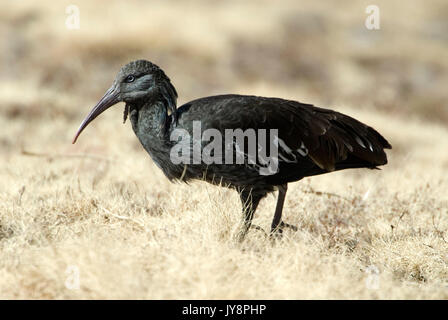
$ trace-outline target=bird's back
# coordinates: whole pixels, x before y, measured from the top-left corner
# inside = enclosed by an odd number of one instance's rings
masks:
[[[267,137],[277,143],[278,151],[276,171],[265,175],[260,170],[265,163],[243,164],[216,164],[192,164],[184,167],[184,178],[202,178],[230,184],[255,185],[278,185],[299,180],[304,177],[349,168],[374,168],[387,163],[387,157],[383,149],[392,147],[376,130],[351,117],[335,111],[285,99],[238,95],[221,95],[202,98],[187,103],[177,109],[178,122],[176,128],[181,128],[193,135],[193,126],[199,124],[202,133],[208,129],[218,130],[225,139],[224,131],[241,129],[240,133],[251,129],[258,133],[264,130],[277,130],[273,135]],[[247,144],[243,151],[247,155],[250,150]],[[202,141],[202,148],[207,144]]]

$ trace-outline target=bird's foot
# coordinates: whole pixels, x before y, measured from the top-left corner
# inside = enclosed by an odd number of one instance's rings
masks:
[[[299,231],[297,230],[299,229],[295,226],[281,221],[278,226],[272,229],[270,234],[270,238],[275,240],[279,240],[282,238],[283,234],[283,229],[286,227],[291,229],[295,232]]]
[[[295,232],[297,232],[298,231],[298,227],[295,226],[284,222],[282,221],[280,224],[280,225],[282,228],[286,227],[291,229]]]
[[[268,237],[268,234],[264,229],[257,225],[252,224],[250,227],[246,227],[238,234],[237,239],[239,243],[243,242],[247,234],[249,229],[254,229],[260,231],[267,237]]]
[[[283,229],[280,228],[280,226],[272,230],[269,236],[271,240],[275,241],[276,240],[281,240],[283,236]]]
[[[267,232],[262,228],[260,226],[256,225],[251,225],[252,226],[249,228],[253,228],[253,229],[261,231],[266,237],[268,236]]]

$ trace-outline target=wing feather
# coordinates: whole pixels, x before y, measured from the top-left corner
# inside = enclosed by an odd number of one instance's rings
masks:
[[[178,109],[180,114],[179,119],[185,123],[194,119],[190,119],[188,115],[208,115],[212,113],[216,114],[209,119],[195,119],[198,120],[209,120],[202,122],[209,128],[214,128],[222,131],[226,129],[278,129],[279,136],[291,150],[297,150],[304,145],[308,151],[307,155],[321,170],[330,171],[352,167],[366,167],[373,168],[387,163],[387,157],[384,149],[391,148],[389,142],[373,128],[349,116],[332,110],[316,107],[312,105],[284,99],[236,95],[224,95],[204,98],[193,101]],[[186,117],[182,118],[182,109],[195,108],[199,112],[188,112]]]

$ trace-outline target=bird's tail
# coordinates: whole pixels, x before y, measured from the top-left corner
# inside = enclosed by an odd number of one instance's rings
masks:
[[[323,169],[328,171],[339,170],[349,168],[360,168],[364,167],[371,168],[387,164],[387,156],[384,150],[392,148],[391,144],[378,132],[373,128],[364,124],[357,120],[341,113],[319,108],[315,108],[316,113],[331,124],[327,126],[325,134],[319,136],[319,146],[310,157]]]

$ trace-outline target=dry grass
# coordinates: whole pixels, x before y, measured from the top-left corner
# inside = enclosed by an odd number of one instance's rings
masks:
[[[110,298],[185,299],[300,298],[411,299],[448,298],[448,178],[448,110],[446,85],[448,78],[447,21],[448,7],[444,1],[417,2],[377,1],[382,14],[381,31],[368,31],[363,27],[367,2],[281,2],[198,1],[178,2],[162,1],[100,4],[95,1],[77,1],[81,11],[81,30],[71,31],[64,27],[66,3],[14,1],[0,15],[0,144],[2,165],[0,169],[0,298]],[[311,178],[290,185],[284,213],[285,221],[298,225],[300,232],[287,232],[283,240],[273,244],[255,229],[241,246],[234,239],[241,219],[239,197],[232,191],[197,182],[190,186],[169,183],[138,143],[129,125],[121,126],[121,106],[108,111],[87,130],[74,147],[69,143],[82,117],[108,87],[120,65],[134,58],[149,58],[164,68],[178,89],[181,103],[195,97],[226,92],[235,92],[284,97],[336,108],[372,125],[387,137],[394,148],[389,154],[389,164],[382,171],[354,170]],[[254,223],[268,229],[276,201],[271,195],[262,201]],[[80,288],[72,290],[65,286],[70,265],[80,271]]]

